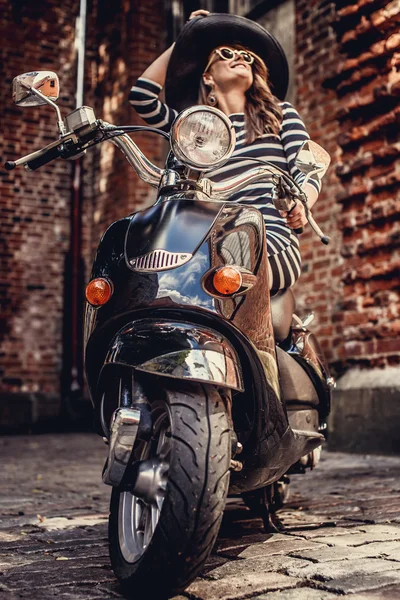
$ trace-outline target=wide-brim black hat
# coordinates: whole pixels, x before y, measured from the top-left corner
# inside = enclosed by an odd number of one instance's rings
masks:
[[[234,15],[219,13],[213,13],[204,17],[199,15],[186,23],[178,37],[170,58],[166,76],[165,93],[166,103],[171,107],[179,111],[197,104],[200,79],[207,64],[208,58],[213,49],[222,45],[239,44],[254,52],[265,62],[269,72],[268,82],[274,95],[280,100],[284,100],[288,88],[289,74],[287,59],[281,46],[274,36],[257,23],[246,18]]]

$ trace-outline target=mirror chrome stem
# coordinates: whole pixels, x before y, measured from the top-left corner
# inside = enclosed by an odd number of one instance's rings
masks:
[[[316,168],[310,171],[306,174],[305,179],[302,184],[302,188],[303,187],[308,183],[309,179],[313,178],[313,176],[317,175],[317,180],[320,181],[321,181],[323,174],[319,178],[319,174],[323,172],[325,170],[324,167],[318,167],[320,168]]]
[[[205,194],[210,197],[217,200],[225,200],[235,193],[239,192],[247,186],[263,179],[271,179],[277,175],[281,176],[281,171],[275,168],[272,166],[264,166],[256,167],[247,172],[247,174],[241,174],[224,181],[216,183],[207,178],[203,178],[198,181],[199,186],[201,186]]]
[[[138,147],[126,133],[120,136],[112,138],[108,140],[118,147],[126,157],[129,163],[135,170],[141,179],[157,189],[159,186],[163,171],[146,158],[146,156],[142,153]]]
[[[51,100],[46,96],[36,89],[32,87],[27,86],[33,96],[34,95],[40,98],[47,104],[53,107],[57,114],[57,124],[60,135],[63,136],[67,133],[64,125],[59,107]]]

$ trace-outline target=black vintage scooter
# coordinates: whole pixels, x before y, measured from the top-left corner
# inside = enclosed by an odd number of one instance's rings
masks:
[[[33,154],[6,164],[8,170],[24,163],[32,171],[56,158],[72,158],[94,145],[108,140],[117,145],[142,179],[159,190],[155,205],[111,224],[99,245],[86,295],[85,340],[86,376],[95,411],[97,431],[108,444],[108,455],[103,472],[103,482],[112,486],[109,528],[110,555],[113,568],[127,593],[161,598],[182,591],[199,573],[218,535],[227,495],[242,495],[249,506],[261,515],[267,528],[277,530],[274,509],[282,502],[287,471],[302,472],[316,465],[330,402],[330,389],[333,383],[315,337],[295,315],[293,293],[289,290],[270,300],[264,223],[261,213],[254,208],[229,202],[229,197],[251,183],[268,177],[275,184],[275,206],[288,211],[298,200],[304,203],[310,223],[324,242],[328,242],[311,217],[305,195],[287,173],[262,160],[245,174],[217,184],[204,175],[229,160],[236,141],[230,120],[219,110],[200,105],[181,112],[172,126],[170,137],[171,149],[163,170],[150,163],[126,133],[151,127],[116,127],[96,119],[92,109],[82,106],[63,119],[53,101],[58,97],[58,78],[53,72],[32,72],[14,79],[14,101],[20,105],[50,104],[57,110],[60,139]],[[318,145],[307,141],[298,155],[297,164],[309,178],[324,175],[330,158]]]

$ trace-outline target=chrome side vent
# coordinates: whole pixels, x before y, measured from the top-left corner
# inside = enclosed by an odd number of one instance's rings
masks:
[[[163,250],[155,250],[147,254],[139,257],[133,258],[129,260],[129,266],[134,270],[151,272],[152,271],[160,271],[167,270],[181,266],[187,262],[192,258],[192,254],[186,253],[176,253]]]

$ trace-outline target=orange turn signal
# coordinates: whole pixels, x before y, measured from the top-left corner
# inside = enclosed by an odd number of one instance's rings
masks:
[[[86,298],[89,303],[94,306],[99,306],[103,305],[108,302],[112,295],[113,291],[113,287],[110,281],[104,278],[96,278],[89,282],[86,288]]]
[[[213,277],[213,284],[217,292],[223,295],[230,295],[238,291],[242,285],[242,276],[240,272],[236,269],[232,267],[227,266],[221,268],[216,271]]]

